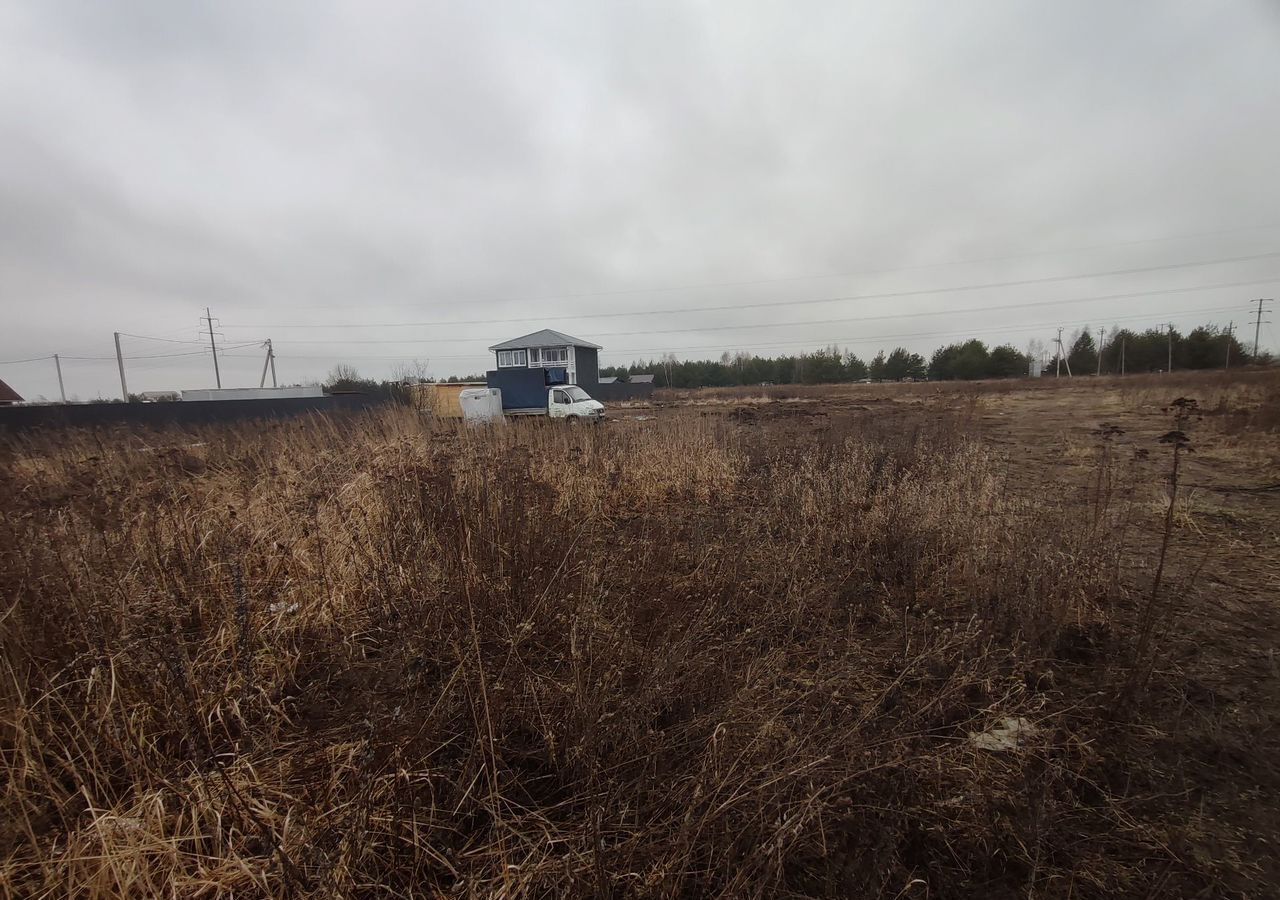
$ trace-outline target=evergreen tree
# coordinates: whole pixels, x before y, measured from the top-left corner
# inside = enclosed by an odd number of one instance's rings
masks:
[[[911,353],[904,348],[898,347],[891,352],[884,365],[885,377],[891,380],[898,381],[908,378],[924,379],[927,368],[924,358],[918,354]]]
[[[859,381],[868,377],[868,367],[866,363],[857,356],[851,353],[846,352],[843,361],[844,376],[846,381]]]
[[[869,376],[876,381],[884,380],[887,376],[885,355],[883,349],[876,354],[869,367]]]
[[[1029,365],[1029,358],[1012,346],[1007,344],[994,348],[990,354],[988,369],[988,376],[994,378],[1000,378],[1023,377],[1028,375]]]
[[[1086,326],[1073,342],[1067,356],[1067,360],[1073,375],[1093,374],[1096,370],[1098,359],[1096,344],[1090,331]]]

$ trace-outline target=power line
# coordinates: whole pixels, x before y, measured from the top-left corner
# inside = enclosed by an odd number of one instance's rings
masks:
[[[122,336],[151,341],[187,344],[204,344],[203,339],[197,340],[183,340],[170,338],[141,335],[123,332],[119,332]]]
[[[973,329],[915,332],[875,336],[867,338],[865,342],[871,342],[888,339],[918,337],[931,337],[952,335],[973,334]],[[1056,327],[1061,321],[1047,322],[991,327],[982,329],[983,334],[1018,332],[1041,328]],[[1234,307],[1215,306],[1194,309],[1173,311],[1172,316],[1179,317],[1231,311]],[[766,344],[749,345],[756,346],[810,345],[814,343],[814,339],[785,341],[773,341]],[[1152,313],[1123,316],[1109,316],[1108,321],[1127,321],[1151,319]],[[462,359],[483,354],[477,353],[468,355],[444,356],[432,354],[432,358],[449,358]],[[1068,325],[1088,325],[1093,319],[1086,319],[1064,323]],[[722,345],[726,350],[744,345],[739,344]],[[316,356],[308,357],[289,354],[293,358],[329,358]],[[624,350],[605,350],[610,353],[625,352],[637,352]],[[386,358],[410,358],[412,357],[390,356]],[[664,348],[647,348],[658,352]],[[371,355],[357,358],[378,358]]]
[[[604,351],[611,355],[689,351],[723,350],[810,346],[817,342],[813,339],[807,339],[751,344],[669,346],[645,348],[626,348]],[[903,333],[854,338],[826,339],[826,343],[853,345],[874,345],[888,341],[915,338],[973,336],[971,329]],[[352,354],[337,352],[324,355],[289,354],[288,359],[327,360],[349,359],[372,360],[402,360],[421,359],[425,354]],[[1080,320],[1069,322],[1045,322],[983,329],[984,334],[1015,333],[1068,325],[1087,325],[1091,320]],[[1164,318],[1179,318],[1211,312],[1225,312],[1233,307],[1212,307],[1161,313]],[[431,360],[462,360],[477,359],[485,354],[473,353],[458,355],[429,354]],[[1152,313],[1126,316],[1107,317],[1109,321],[1152,319]],[[239,358],[259,358],[240,353]]]
[[[708,306],[607,313],[586,313],[552,316],[529,316],[516,318],[464,320],[445,322],[336,323],[316,324],[312,323],[231,325],[222,327],[235,328],[359,328],[382,327],[441,327],[461,325],[483,325],[530,321],[556,321],[623,317],[645,315],[670,315],[696,312],[723,311],[881,299],[897,299],[935,294],[964,292],[1054,283],[1084,279],[1175,270],[1279,257],[1280,251],[1270,251],[1265,253],[1190,262],[1003,281],[956,285],[924,289],[752,303],[738,303]],[[1272,279],[1244,283],[1266,283]],[[962,309],[954,312],[975,311]]]
[[[814,339],[751,344],[697,345],[675,347],[627,348],[605,351],[612,355],[634,353],[703,350],[746,349],[813,345]],[[912,332],[853,338],[836,339],[833,343],[860,345],[869,345],[886,341],[914,338],[972,335],[973,329]],[[362,355],[337,352],[323,355],[288,354],[293,359],[330,360],[339,358],[400,360],[421,358],[424,354],[370,354]],[[124,356],[129,361],[189,358],[205,356],[210,351],[203,349],[173,353]],[[984,334],[1022,332],[1062,324],[1041,322],[982,329]],[[1231,307],[1204,307],[1195,309],[1179,310],[1164,314],[1175,318],[1226,311]],[[260,340],[226,346],[222,355],[240,358],[259,358],[254,356],[229,352],[262,345]],[[61,359],[79,362],[116,360],[114,356],[62,356]],[[1130,321],[1150,318],[1150,313],[1107,317],[1110,322]],[[475,359],[483,353],[446,355],[430,354],[433,359]],[[914,313],[897,316],[865,317],[878,320],[946,314],[942,313]],[[52,355],[6,362],[14,364],[52,359]],[[1089,324],[1087,319],[1065,323],[1071,325]],[[1177,289],[1182,292],[1214,287]],[[1114,299],[1108,296],[1087,299]]]
[[[203,366],[203,361],[192,358],[180,358],[176,359],[155,359],[129,363],[129,372],[166,370],[179,371],[191,371],[191,364],[199,363]]]
[[[122,357],[127,360],[148,359],[196,356],[206,353],[208,351],[190,351],[186,352],[162,354],[132,356],[126,355]],[[88,361],[115,360],[116,356],[71,356],[65,355],[61,357],[63,360]]]
[[[903,333],[854,338],[826,340],[826,344],[869,345],[882,344],[887,341],[915,338],[974,337],[972,329],[957,330]],[[724,350],[795,346],[813,346],[815,340],[798,340],[755,344],[711,345],[698,345],[682,347],[646,348],[611,350],[606,352],[612,354],[700,350]],[[1090,324],[1087,319],[1073,322],[1044,322],[984,329],[984,334],[998,334],[1019,333],[1041,329]],[[1204,310],[1189,310],[1172,313],[1169,318],[1182,318],[1187,316],[1203,314]],[[1151,319],[1150,315],[1121,317],[1108,317],[1108,321],[1121,321],[1137,319]],[[1225,311],[1229,308],[1218,307],[1211,311]]]
[[[1065,254],[1153,243],[1169,242],[1280,228],[1279,223],[1193,233],[1120,241],[1078,247],[1033,251],[1015,254],[875,269],[865,269],[852,272],[798,275],[735,281],[694,283],[690,284],[589,292],[577,292],[529,298],[466,298],[440,302],[458,304],[526,302],[539,303],[560,300],[697,290],[855,277],[990,263],[1059,254]],[[290,307],[300,309],[346,308],[348,304],[339,305]],[[393,306],[416,306],[420,304],[393,304]],[[477,324],[495,324],[490,321]]]
[[[143,355],[124,355],[123,358],[127,360],[138,360],[198,356],[208,355],[209,350],[205,349],[174,353]],[[89,361],[116,360],[116,356],[70,356],[64,355],[60,358],[64,360]],[[261,344],[260,340],[230,346],[225,349],[240,349]],[[53,357],[49,356],[40,359],[49,359]]]
[[[1062,304],[1096,302],[1152,296],[1157,296],[1252,285],[1275,282],[1276,278],[1240,282],[1227,282],[1178,288],[1111,294],[966,308],[962,310],[925,311],[773,323],[758,323],[739,325],[696,326],[676,329],[614,332],[603,332],[593,335],[601,338],[627,336],[677,334],[697,332],[728,331],[892,320],[1042,307]],[[386,344],[486,342],[490,339],[468,338],[399,338],[395,339],[288,339],[275,341],[281,344]]]
[[[1190,262],[995,282],[957,285],[927,289],[756,303],[610,313],[586,313],[577,315],[437,322],[293,324],[272,326],[254,325],[225,327],[248,328],[282,327],[287,328],[311,328],[430,327],[529,321],[535,318],[552,321],[582,318],[615,318],[632,316],[732,310],[896,298],[1051,283],[1080,279],[1173,270],[1254,260],[1280,256],[1280,250],[1265,253]],[[1269,278],[1148,291],[957,309],[806,321],[800,322],[697,327],[676,329],[603,333],[601,337],[669,334],[831,324],[922,317],[934,315],[961,315],[969,313],[1130,298],[1271,283],[1275,278]],[[439,339],[404,340],[383,339],[379,340],[345,341],[301,340],[276,343],[361,344],[430,343],[445,342],[459,344],[459,339],[443,341]],[[210,351],[201,350],[172,354],[141,355],[124,357],[131,360],[172,358],[201,355],[218,350],[215,344]],[[203,342],[121,333],[138,339],[190,344]],[[363,359],[414,359],[420,354],[352,356]],[[114,356],[64,356],[63,359],[78,361],[113,360]],[[52,359],[52,355],[0,362],[6,366]],[[254,341],[222,348],[232,350],[262,343]],[[650,350],[617,350],[610,353],[659,352],[661,348]],[[458,359],[475,358],[478,354],[437,357]],[[327,359],[351,354],[335,354],[321,357],[296,357]],[[1265,229],[1280,226],[1258,226]],[[1020,330],[1033,326],[1018,326]]]

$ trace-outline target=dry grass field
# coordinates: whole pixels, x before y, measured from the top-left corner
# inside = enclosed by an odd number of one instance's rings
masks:
[[[0,894],[10,897],[1265,897],[1280,883],[1280,732],[1280,373],[964,385],[889,385],[708,391],[670,395],[594,429],[535,422],[472,430],[399,409],[355,417],[165,432],[65,432],[11,441],[0,450],[0,765]]]

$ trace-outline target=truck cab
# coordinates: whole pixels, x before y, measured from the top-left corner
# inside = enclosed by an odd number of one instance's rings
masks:
[[[593,399],[582,388],[575,385],[554,386],[548,390],[548,398],[547,415],[551,418],[562,418],[567,420],[602,421],[606,409],[600,402]]]

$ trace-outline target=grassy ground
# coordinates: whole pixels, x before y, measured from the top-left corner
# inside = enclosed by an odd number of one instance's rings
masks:
[[[475,431],[396,410],[366,417],[175,433],[64,433],[7,445],[0,460],[1,744],[6,777],[0,802],[0,890],[10,896],[759,896],[1267,896],[1277,881],[1277,578],[1280,573],[1280,381],[1271,373],[1237,375],[963,386],[905,385],[706,392],[624,410],[598,430],[531,422]]]

